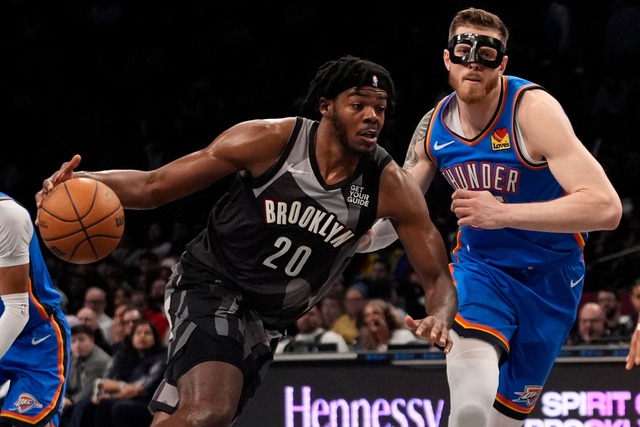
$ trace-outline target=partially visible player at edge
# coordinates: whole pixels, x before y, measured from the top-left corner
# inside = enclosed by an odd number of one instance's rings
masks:
[[[469,8],[459,12],[451,22],[443,60],[454,92],[444,98],[421,119],[412,138],[404,165],[425,193],[438,169],[453,188],[451,210],[457,215],[459,228],[452,250],[452,271],[459,298],[459,309],[451,334],[455,345],[447,356],[447,372],[451,398],[450,427],[519,427],[535,406],[558,354],[574,322],[584,282],[583,248],[589,231],[615,229],[623,213],[620,199],[601,166],[575,135],[569,120],[558,101],[538,85],[517,77],[503,75],[507,65],[506,49],[508,30],[499,17],[484,10]],[[383,222],[374,227],[373,244],[366,251],[378,249],[395,239]]]
[[[631,338],[629,353],[626,359],[625,368],[630,371],[635,366],[640,365],[640,317],[637,324],[636,328]]]
[[[390,218],[425,289],[428,318],[418,321],[408,318],[409,326],[448,352],[451,348],[449,329],[457,309],[457,297],[448,269],[448,260],[442,237],[430,220],[426,203],[413,179],[377,143],[387,112],[395,102],[395,89],[388,71],[376,63],[349,56],[322,65],[309,87],[305,106],[318,121],[297,117],[242,122],[225,131],[208,146],[152,171],[118,170],[95,172],[74,172],[81,159],[76,155],[43,183],[43,189],[36,196],[38,207],[54,186],[72,177],[89,177],[106,183],[118,196],[126,209],[150,209],[206,188],[229,174],[237,175],[233,185],[212,210],[207,228],[188,245],[168,283],[166,304],[172,325],[167,374],[151,402],[155,426],[228,426],[236,419],[263,379],[283,330],[322,298],[349,263],[361,239],[377,218]]]
[[[62,401],[64,396],[69,362],[70,342],[70,330],[61,308],[61,297],[51,280],[44,260],[29,212],[8,195],[0,192],[0,384],[11,381],[0,412],[0,426],[58,426],[60,418]]]

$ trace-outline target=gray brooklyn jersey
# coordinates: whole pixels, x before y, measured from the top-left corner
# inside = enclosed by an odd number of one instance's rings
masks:
[[[363,157],[352,175],[337,184],[328,185],[320,174],[315,155],[315,139],[318,122],[298,117],[294,129],[285,149],[277,163],[263,175],[254,179],[242,173],[237,175],[227,194],[220,199],[211,212],[207,228],[188,245],[182,260],[187,283],[190,270],[200,271],[201,277],[219,277],[224,285],[236,288],[247,308],[256,311],[265,323],[277,327],[288,325],[322,297],[347,266],[356,251],[358,240],[372,225],[376,218],[380,177],[383,169],[391,160],[391,156],[377,144],[372,155]]]

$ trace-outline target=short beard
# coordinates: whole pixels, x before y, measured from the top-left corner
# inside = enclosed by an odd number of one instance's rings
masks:
[[[354,155],[360,157],[371,154],[369,152],[362,152],[357,150],[349,144],[348,135],[347,137],[346,127],[343,122],[338,115],[334,113],[330,118],[333,128],[335,134],[345,154],[350,155]]]
[[[343,123],[338,116],[334,113],[330,118],[334,132],[344,150],[349,152],[350,148],[348,142],[346,131],[346,128]]]
[[[449,74],[449,85],[456,91],[456,95],[459,100],[466,103],[471,104],[477,103],[484,99],[488,94],[496,88],[500,80],[499,78],[489,81],[486,85],[479,87],[473,87],[467,90],[461,89],[461,84],[452,77],[450,72]]]

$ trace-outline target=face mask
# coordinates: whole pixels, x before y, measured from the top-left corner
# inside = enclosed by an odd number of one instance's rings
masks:
[[[457,35],[450,39],[447,48],[450,54],[451,63],[460,64],[478,63],[489,68],[494,69],[500,65],[505,53],[505,48],[502,42],[498,39],[482,35],[468,33]]]

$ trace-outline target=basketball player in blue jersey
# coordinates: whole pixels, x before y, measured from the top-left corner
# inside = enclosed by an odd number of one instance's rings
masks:
[[[44,261],[29,213],[26,209],[4,193],[0,193],[0,384],[11,381],[0,411],[0,426],[58,426],[68,370],[70,333],[68,324],[60,306],[61,298],[52,282]]]
[[[150,405],[156,426],[228,426],[236,419],[261,382],[284,329],[315,305],[330,289],[354,255],[360,240],[378,218],[390,218],[429,297],[425,307],[429,316],[419,322],[424,337],[448,351],[452,348],[448,333],[457,309],[457,296],[451,280],[444,241],[429,218],[427,206],[416,183],[377,142],[388,111],[395,102],[394,85],[386,69],[370,61],[348,56],[322,65],[310,85],[305,104],[315,120],[299,117],[241,122],[222,133],[209,146],[152,171],[118,170],[95,172],[74,171],[81,159],[76,155],[43,183],[43,189],[36,196],[38,207],[54,186],[72,177],[90,177],[104,182],[117,194],[126,209],[150,209],[205,188],[232,173],[236,177],[228,192],[214,205],[206,229],[188,244],[168,283],[165,304],[172,324],[167,372]]]
[[[574,322],[584,280],[583,247],[589,231],[615,229],[621,217],[621,201],[602,168],[577,138],[560,104],[542,87],[520,78],[504,75],[508,60],[505,51],[509,32],[499,17],[480,9],[470,8],[457,13],[450,26],[448,47],[442,52],[453,91],[424,116],[414,133],[404,165],[425,193],[438,169],[453,188],[451,209],[457,217],[459,227],[452,250],[452,272],[459,298],[459,310],[452,328],[453,348],[447,356],[447,371],[451,397],[449,427],[519,427],[533,409],[560,350]],[[393,240],[393,233],[383,221],[374,227],[371,245],[361,251],[373,251]]]

